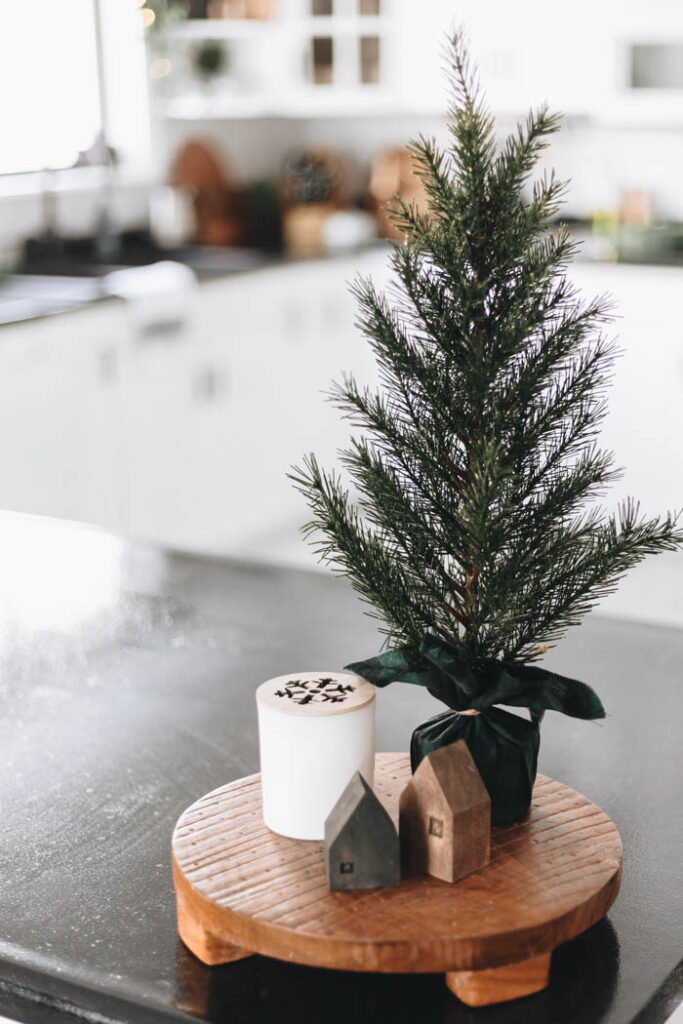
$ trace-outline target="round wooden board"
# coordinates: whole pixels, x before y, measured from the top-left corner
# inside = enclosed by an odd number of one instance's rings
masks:
[[[544,974],[545,982],[533,981],[520,995],[545,985],[551,950],[600,920],[615,899],[620,881],[621,839],[610,818],[582,795],[542,775],[537,778],[530,815],[521,823],[493,830],[490,865],[453,885],[427,876],[405,878],[397,888],[334,893],[328,890],[322,855],[322,842],[290,840],[270,832],[262,822],[259,774],[223,786],[198,800],[181,815],[172,837],[173,865],[181,939],[205,963],[224,963],[255,952],[283,960],[336,969],[387,972],[448,972],[449,985],[462,996],[452,980],[484,979],[504,981],[512,965]],[[377,754],[375,791],[397,822],[399,794],[411,776],[407,754]],[[493,1000],[473,997],[472,1005]]]

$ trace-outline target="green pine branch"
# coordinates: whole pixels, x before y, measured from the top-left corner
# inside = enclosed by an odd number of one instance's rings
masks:
[[[617,349],[603,333],[611,315],[607,300],[580,301],[566,275],[576,247],[564,226],[553,227],[566,186],[552,173],[530,181],[539,156],[561,124],[545,107],[533,113],[496,149],[495,127],[461,36],[452,38],[448,51],[451,91],[448,146],[442,150],[430,139],[418,138],[411,150],[428,202],[428,211],[397,200],[392,216],[406,239],[391,252],[392,302],[365,279],[354,284],[359,326],[371,346],[379,368],[380,390],[362,388],[348,375],[330,395],[358,433],[342,455],[342,465],[358,493],[353,500],[337,475],[324,472],[311,454],[291,476],[312,510],[305,534],[315,536],[320,558],[349,580],[383,623],[389,644],[418,643],[427,633],[464,643],[473,663],[493,657],[532,662],[616,586],[625,573],[647,555],[677,548],[683,537],[675,516],[647,520],[630,498],[613,517],[596,502],[619,475],[611,455],[597,446]]]

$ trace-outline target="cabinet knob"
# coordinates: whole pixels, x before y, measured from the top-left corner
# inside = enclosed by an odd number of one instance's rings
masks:
[[[194,400],[199,403],[209,403],[215,401],[227,391],[227,375],[223,369],[211,366],[201,367],[195,374],[192,383],[192,392]]]
[[[109,345],[100,349],[98,353],[97,364],[97,373],[100,383],[107,385],[114,383],[118,375],[118,359],[117,352],[114,345]]]

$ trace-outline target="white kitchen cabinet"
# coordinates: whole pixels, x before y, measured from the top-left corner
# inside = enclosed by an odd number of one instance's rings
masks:
[[[546,101],[552,109],[569,116],[588,117],[610,125],[653,127],[680,125],[683,108],[679,89],[630,88],[632,47],[639,44],[680,44],[683,40],[683,8],[677,0],[654,0],[646,5],[638,0],[575,0],[568,15],[558,19],[545,0],[522,0],[504,5],[497,0],[433,0],[428,4],[412,4],[401,10],[398,52],[402,67],[410,69],[402,78],[408,107],[410,93],[420,95],[436,111],[445,109],[445,82],[441,60],[436,59],[448,31],[464,24],[480,72],[487,100],[497,115],[517,117]]]
[[[115,303],[103,303],[84,309],[0,328],[0,506],[9,509],[97,521],[116,527],[115,456],[112,450],[116,438],[103,361],[118,338]]]
[[[74,315],[73,326],[64,325],[77,342],[72,363],[77,395],[75,405],[78,410],[78,461],[75,518],[123,531],[126,524],[125,507],[121,484],[126,455],[123,430],[125,403],[122,378],[124,345],[127,337],[127,322],[123,303],[112,300]]]
[[[119,485],[125,531],[174,546],[213,551],[227,550],[252,519],[251,495],[244,473],[251,419],[256,416],[258,397],[250,354],[262,332],[264,297],[249,276],[210,283],[187,297],[185,314],[172,324],[147,324],[143,331],[135,315],[130,317],[119,347],[122,445]]]
[[[446,111],[447,83],[444,73],[445,61],[440,58],[447,34],[464,25],[472,54],[478,65],[487,100],[496,114],[517,116],[544,102],[569,115],[583,115],[595,112],[596,99],[608,88],[611,69],[609,61],[611,4],[577,0],[572,4],[571,17],[562,18],[562,44],[558,46],[558,22],[543,0],[523,0],[517,3],[502,4],[496,0],[433,0],[428,4],[407,4],[401,8],[399,45],[404,67],[403,83],[405,91],[428,99],[435,111]]]
[[[683,400],[683,328],[678,307],[683,281],[683,270],[676,268],[652,268],[636,266],[606,266],[578,264],[571,275],[587,297],[605,293],[612,297],[616,319],[605,331],[616,338],[621,351],[615,367],[614,382],[608,393],[609,410],[600,442],[615,452],[617,465],[625,467],[624,477],[609,490],[611,502],[631,495],[640,500],[644,512],[655,514],[683,506],[683,454],[681,412]]]
[[[50,321],[53,331],[45,332],[45,321],[23,326],[12,333],[12,337],[0,340],[0,501],[3,507],[14,510],[28,510],[68,516],[75,512],[77,423],[74,417],[76,392],[70,345],[60,333],[56,321]]]
[[[121,347],[119,384],[123,403],[122,503],[126,530],[174,545],[214,551],[236,550],[246,538],[255,543],[282,522],[303,514],[303,503],[286,476],[289,466],[314,447],[327,460],[344,438],[338,414],[324,402],[322,393],[343,368],[363,371],[367,348],[353,337],[353,304],[343,280],[352,274],[353,261],[331,260],[280,267],[202,284],[187,323],[175,333],[157,332],[147,339],[129,331]]]
[[[0,329],[0,506],[88,521],[178,547],[210,552],[276,555],[285,547],[295,558],[306,557],[296,529],[307,517],[307,507],[286,476],[289,467],[314,450],[326,468],[338,467],[337,450],[346,445],[352,427],[324,397],[332,382],[349,370],[365,385],[378,379],[369,345],[354,326],[355,303],[346,286],[356,273],[370,274],[381,288],[387,279],[386,251],[378,250],[363,255],[286,265],[200,285],[186,321],[176,329],[139,336],[124,302],[112,300],[78,311]],[[627,472],[609,494],[607,504],[633,494],[651,515],[683,506],[683,450],[679,410],[683,393],[683,336],[677,306],[683,270],[675,269],[576,264],[571,273],[588,296],[611,291],[620,317],[613,326],[624,352],[618,362],[602,439]]]
[[[187,523],[186,507],[192,496],[186,482],[186,468],[191,457],[190,396],[186,351],[193,337],[192,324],[181,324],[176,328],[141,335],[130,320],[119,346],[119,375],[118,386],[121,404],[121,459],[118,485],[123,512],[124,529],[130,534],[157,539],[163,543],[178,544]]]
[[[683,509],[683,454],[681,409],[683,405],[683,330],[679,310],[683,270],[678,268],[580,265],[575,267],[572,275],[587,296],[607,292],[613,297],[617,318],[608,332],[616,336],[623,352],[617,361],[614,382],[608,394],[609,410],[600,442],[615,453],[617,465],[625,467],[623,478],[612,486],[604,503],[613,510],[618,501],[630,496],[640,501],[641,512],[649,517]],[[622,581],[617,592],[601,603],[601,613],[683,628],[683,554],[679,551],[648,558]]]
[[[203,285],[194,341],[187,356],[194,397],[191,420],[191,446],[197,456],[188,461],[192,496],[196,499],[192,525],[192,546],[224,551],[243,544],[253,551],[262,539],[284,523],[304,521],[305,505],[287,477],[290,467],[313,449],[328,465],[346,438],[348,427],[324,397],[334,379],[340,379],[342,370],[353,370],[361,380],[369,380],[370,361],[367,348],[353,328],[354,304],[345,282],[353,274],[354,260],[336,260],[307,262],[265,270],[248,276]]]
[[[283,382],[284,358],[278,338],[271,340],[267,334],[269,294],[257,285],[255,276],[209,283],[202,288],[196,317],[189,332],[186,345],[179,351],[177,370],[182,378],[176,412],[176,463],[169,476],[169,486],[177,488],[175,516],[177,520],[175,543],[205,550],[221,551],[234,548],[243,534],[258,525],[263,518],[275,515],[270,489],[271,465],[281,434],[281,427],[272,416],[271,381]]]
[[[651,132],[656,125],[663,129],[680,127],[683,119],[680,88],[633,87],[632,79],[634,46],[680,47],[683,42],[683,8],[677,0],[653,0],[645,5],[638,0],[605,5],[604,19],[607,24],[607,38],[602,54],[602,61],[607,72],[606,86],[601,95],[600,103],[592,110],[603,123],[615,126],[639,127]],[[652,66],[661,70],[667,61],[666,50],[652,54]],[[678,62],[674,51],[673,62]]]

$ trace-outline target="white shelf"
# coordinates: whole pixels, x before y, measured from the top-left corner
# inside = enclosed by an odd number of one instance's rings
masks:
[[[600,123],[613,126],[647,129],[679,129],[683,123],[683,90],[632,89],[616,90],[612,100],[601,104],[596,113],[596,120]]]
[[[335,91],[333,87],[319,86],[300,94],[295,94],[276,102],[269,102],[260,97],[228,96],[219,96],[208,98],[191,96],[168,100],[164,109],[165,116],[170,120],[181,121],[241,120],[250,118],[303,120],[321,118],[366,118],[390,116],[412,116],[418,114],[437,117],[444,116],[445,110],[432,107],[399,105],[391,95],[372,86],[359,86],[357,90]]]
[[[284,116],[295,118],[336,117],[353,117],[376,116],[397,112],[397,104],[395,98],[380,86],[368,85],[349,88],[322,85],[309,87],[292,93],[284,98],[280,108]]]
[[[367,118],[420,113],[440,114],[442,110],[413,110],[404,90],[396,88],[397,69],[395,23],[386,15],[361,15],[353,12],[353,4],[349,4],[345,13],[313,16],[301,12],[301,7],[283,8],[278,17],[268,21],[220,19],[195,19],[178,23],[172,30],[172,38],[179,49],[207,39],[222,40],[231,44],[231,65],[234,69],[232,82],[221,92],[218,83],[215,93],[204,95],[198,90],[191,94],[168,98],[163,107],[163,116],[174,121],[223,121],[253,119]],[[306,79],[312,59],[311,41],[317,37],[333,38],[334,83],[316,85]],[[380,82],[362,83],[362,58],[359,41],[367,36],[380,38]],[[239,92],[239,82],[244,82],[244,90]]]
[[[332,16],[307,17],[289,21],[274,19],[265,20],[251,19],[189,19],[178,23],[169,30],[169,34],[174,40],[235,39],[262,38],[271,33],[289,37],[314,36],[355,35],[359,36],[383,34],[391,30],[391,22],[384,16],[357,16],[352,17]]]
[[[351,35],[359,36],[384,34],[391,29],[391,22],[384,16],[362,16],[358,15],[353,17],[331,16],[313,16],[298,20],[291,25],[291,29],[299,35],[318,36]]]
[[[235,120],[263,118],[273,116],[272,107],[262,96],[248,97],[234,95],[207,97],[189,95],[167,100],[164,106],[164,114],[167,119],[179,121]]]
[[[225,40],[237,40],[254,38],[261,39],[275,29],[280,29],[281,23],[271,20],[245,19],[229,19],[189,19],[178,23],[169,30],[169,37],[177,41],[187,41],[212,39]]]

